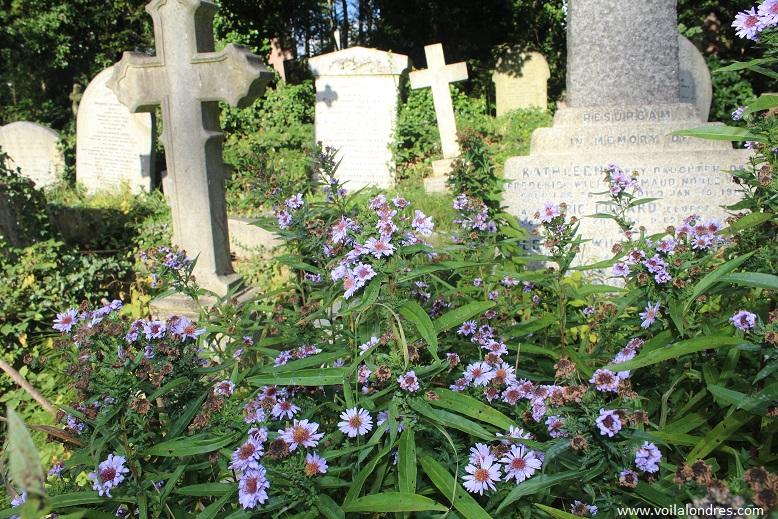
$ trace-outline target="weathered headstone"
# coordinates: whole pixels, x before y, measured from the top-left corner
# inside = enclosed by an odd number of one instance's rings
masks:
[[[460,150],[457,138],[456,122],[449,84],[468,79],[467,65],[463,62],[446,65],[442,44],[424,46],[428,69],[414,71],[409,74],[411,89],[431,88],[441,142],[443,159],[433,162],[433,177],[425,184],[427,189],[431,191],[443,190],[445,176],[449,173],[452,161],[459,156]]]
[[[89,193],[105,190],[115,190],[126,184],[134,194],[152,189],[154,127],[152,114],[146,113],[130,113],[127,107],[121,104],[114,93],[107,85],[115,68],[109,67],[98,74],[88,85],[79,104],[77,122],[76,177],[86,188]]]
[[[14,168],[19,167],[23,175],[33,180],[37,187],[45,187],[55,183],[64,166],[64,156],[58,145],[59,141],[59,133],[45,126],[35,123],[24,121],[19,121],[0,127],[0,148],[9,155],[8,166]]]
[[[539,129],[533,132],[530,156],[509,158],[505,167],[506,188],[504,201],[511,211],[529,224],[533,214],[547,201],[567,202],[569,215],[580,217],[604,211],[595,204],[605,196],[591,194],[604,191],[604,169],[612,162],[629,171],[637,170],[644,197],[661,198],[654,202],[636,207],[631,216],[651,232],[657,232],[693,213],[722,218],[726,213],[719,207],[738,200],[737,188],[730,183],[725,172],[746,165],[750,151],[733,149],[730,143],[670,135],[673,131],[704,125],[694,105],[680,102],[677,20],[675,0],[645,0],[641,2],[624,2],[617,0],[570,0],[568,7],[568,106],[556,111],[553,127]],[[584,237],[594,240],[582,245],[582,261],[610,258],[612,245],[621,238],[618,227],[610,220],[583,218],[580,230]]]
[[[497,62],[492,78],[495,85],[496,101],[496,115],[500,116],[510,111],[522,108],[537,108],[546,109],[548,93],[547,87],[550,71],[548,64],[544,56],[537,52],[524,53],[506,52]]]
[[[284,47],[280,38],[273,38],[271,41],[271,51],[268,57],[268,64],[272,66],[279,75],[283,81],[286,81],[286,76],[285,61],[293,59],[294,55],[293,51]]]
[[[167,184],[173,222],[174,243],[197,259],[194,273],[199,285],[220,295],[240,285],[240,277],[234,273],[231,261],[224,190],[225,171],[222,155],[223,136],[219,124],[219,100],[242,107],[259,96],[272,76],[259,59],[244,48],[233,45],[215,53],[212,20],[218,6],[207,0],[152,0],[146,7],[154,22],[156,56],[127,52],[116,66],[109,87],[132,112],[149,111],[157,105],[162,105],[163,135],[169,180]]]
[[[679,75],[680,99],[681,103],[690,103],[695,105],[702,120],[708,121],[712,100],[712,84],[710,71],[702,54],[693,43],[683,36],[679,34],[679,56],[680,70]]]
[[[317,142],[338,149],[341,161],[338,171],[338,178],[352,191],[366,186],[389,187],[393,185],[394,167],[390,145],[393,138],[397,110],[399,79],[408,66],[408,56],[361,47],[353,47],[309,59],[309,67],[315,78],[316,94],[315,133]]]

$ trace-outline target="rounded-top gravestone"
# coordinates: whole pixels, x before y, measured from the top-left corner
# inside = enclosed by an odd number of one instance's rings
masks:
[[[45,126],[33,122],[19,121],[0,127],[0,147],[8,156],[7,165],[12,168],[20,168],[23,175],[33,180],[38,187],[44,187],[55,183],[64,166],[64,157],[58,145],[59,141],[59,133]]]
[[[90,83],[84,93],[78,108],[76,170],[77,180],[83,184],[89,193],[105,190],[115,190],[126,184],[133,193],[149,191],[152,187],[154,125],[152,115],[148,113],[131,113],[107,86],[115,67],[109,67],[98,74]]]

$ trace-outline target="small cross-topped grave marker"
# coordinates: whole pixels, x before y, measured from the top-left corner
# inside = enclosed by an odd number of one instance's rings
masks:
[[[449,88],[449,83],[461,81],[468,79],[467,64],[463,62],[446,65],[444,56],[442,44],[425,45],[425,52],[428,69],[411,72],[409,76],[411,88],[416,89],[420,88],[431,87],[443,154],[445,159],[453,159],[459,155],[459,147],[457,141],[457,132],[452,100]]]
[[[152,0],[145,8],[153,19],[157,56],[150,57],[140,53],[128,52],[117,65],[109,85],[120,101],[133,112],[149,111],[161,104],[164,127],[163,140],[166,152],[169,198],[173,221],[174,243],[197,259],[194,273],[200,286],[221,295],[240,284],[240,277],[234,273],[231,261],[224,190],[225,170],[222,157],[223,135],[220,130],[218,101],[223,101],[235,106],[245,106],[261,94],[273,74],[264,66],[259,58],[242,47],[231,45],[215,53],[212,19],[218,8],[209,0]]]

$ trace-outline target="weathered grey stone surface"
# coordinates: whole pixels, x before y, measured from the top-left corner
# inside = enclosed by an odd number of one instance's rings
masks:
[[[693,43],[683,36],[679,34],[679,51],[680,73],[679,77],[680,101],[684,103],[690,103],[696,106],[700,118],[704,121],[708,121],[712,100],[713,91],[710,71],[702,54]]]
[[[500,116],[512,110],[523,108],[547,108],[547,85],[550,74],[549,66],[544,56],[537,52],[533,52],[515,55],[511,51],[498,60],[492,79],[495,85],[496,101],[496,115]]]
[[[676,0],[651,0],[635,1],[613,0],[568,0],[568,43],[567,98],[569,107],[638,104],[675,103],[679,101],[679,72]]]
[[[247,259],[263,253],[268,253],[284,243],[275,234],[253,224],[253,219],[237,217],[229,217],[228,220],[231,248],[236,257],[240,259]]]
[[[257,56],[250,54],[245,48],[229,45],[222,51],[215,53],[212,20],[217,8],[214,3],[204,0],[152,0],[146,7],[154,22],[156,57],[127,52],[116,67],[109,85],[120,101],[133,112],[148,111],[161,104],[164,129],[163,137],[166,153],[169,194],[173,221],[174,243],[198,259],[193,273],[202,287],[221,295],[240,284],[240,278],[234,272],[231,261],[224,193],[225,170],[222,155],[223,135],[220,130],[218,100],[242,107],[260,95],[273,75]]]
[[[556,112],[553,127],[533,131],[530,156],[509,158],[505,166],[506,189],[503,203],[530,227],[532,216],[545,202],[568,203],[568,215],[581,217],[606,210],[596,204],[607,195],[592,195],[606,190],[604,170],[611,162],[628,171],[637,171],[644,196],[661,199],[635,208],[631,217],[651,233],[661,231],[692,213],[723,218],[726,212],[719,206],[734,203],[740,196],[726,171],[743,167],[752,153],[748,150],[736,150],[726,141],[711,141],[670,135],[676,130],[705,125],[693,103],[680,103],[678,37],[675,18],[675,1],[616,2],[609,0],[570,0],[567,88],[570,104]],[[611,246],[622,237],[618,226],[610,220],[583,218],[580,228],[582,236],[593,241],[584,244],[579,260],[588,263],[612,257]]]
[[[315,133],[317,141],[339,150],[340,164],[337,175],[349,190],[356,190],[366,186],[389,187],[393,185],[395,168],[389,147],[392,142],[397,110],[399,79],[408,66],[408,56],[361,47],[353,47],[309,59],[309,67],[315,78],[316,94]]]
[[[8,166],[14,168],[19,167],[23,175],[34,181],[37,187],[45,187],[55,183],[64,166],[64,157],[58,146],[59,134],[55,131],[45,126],[33,122],[19,121],[0,127],[0,148],[9,155]]]
[[[77,128],[76,177],[86,188],[89,193],[116,190],[126,184],[134,194],[152,189],[154,127],[152,114],[146,113],[131,113],[117,98],[107,85],[113,73],[114,67],[109,67],[98,74],[89,84],[84,92],[78,107]]]

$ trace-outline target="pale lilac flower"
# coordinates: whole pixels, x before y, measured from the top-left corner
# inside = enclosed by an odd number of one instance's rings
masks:
[[[352,269],[351,271],[355,278],[362,283],[364,283],[378,275],[370,264],[357,263]]]
[[[291,225],[292,221],[292,216],[287,210],[281,210],[277,216],[278,224],[281,229],[287,229]]]
[[[248,440],[232,453],[231,460],[229,468],[236,471],[243,471],[254,470],[260,467],[259,462],[263,454],[263,449],[262,445],[251,437]]]
[[[460,364],[460,358],[458,354],[456,353],[450,352],[446,354],[446,359],[449,365],[453,367],[456,366]]]
[[[414,371],[409,371],[397,378],[397,380],[401,389],[410,392],[414,392],[419,391],[420,387],[417,376]]]
[[[11,507],[19,507],[25,503],[26,503],[28,495],[26,491],[24,491],[20,494],[17,494],[11,501]],[[10,517],[12,519],[20,517],[15,515]]]
[[[393,203],[397,208],[402,209],[406,207],[411,204],[407,201],[407,200],[401,197],[396,197],[393,199]]]
[[[740,310],[730,318],[730,322],[738,329],[742,331],[747,332],[751,330],[755,327],[757,318],[756,314],[744,310]]]
[[[473,281],[473,285],[476,287],[481,287],[483,282],[484,281],[480,278],[475,278]]]
[[[297,193],[285,201],[285,206],[292,210],[296,210],[302,207],[304,203],[302,193]]]
[[[665,270],[664,270],[657,272],[654,277],[656,283],[659,284],[663,284],[668,282],[672,280],[672,276]]]
[[[524,395],[518,385],[510,385],[504,390],[502,394],[502,398],[504,402],[510,405],[515,405],[518,401]]]
[[[534,421],[539,423],[545,415],[547,408],[543,399],[539,398],[532,401],[531,410],[531,414]]]
[[[485,362],[476,362],[467,366],[464,373],[464,378],[475,387],[484,386],[489,383],[489,381],[493,379],[495,375],[490,365]]]
[[[758,7],[758,14],[762,28],[763,29],[778,25],[778,0],[766,0]]]
[[[315,422],[310,422],[306,419],[302,420],[294,420],[293,425],[283,430],[279,430],[279,437],[285,441],[289,446],[289,451],[294,451],[300,446],[307,448],[317,447],[319,441],[324,435],[324,433],[318,433],[319,424]]]
[[[252,509],[259,505],[264,504],[268,499],[267,490],[271,487],[266,475],[266,469],[261,465],[256,469],[244,472],[239,481],[239,502],[244,509]]]
[[[544,223],[551,222],[555,218],[561,215],[560,207],[552,202],[546,202],[543,207],[540,211],[540,221]]]
[[[54,476],[61,477],[61,475],[64,469],[64,465],[60,462],[56,462],[51,468],[48,472],[48,475],[52,475]]]
[[[589,516],[593,516],[597,514],[598,510],[597,506],[587,504],[575,499],[571,508],[572,514],[584,517],[588,515]]]
[[[388,202],[384,194],[379,194],[372,199],[369,204],[369,207],[374,210],[378,210]]]
[[[232,381],[228,380],[222,380],[224,381],[217,382],[214,386],[214,393],[215,395],[228,397],[232,395],[235,389],[235,385]]]
[[[420,235],[425,236],[429,236],[433,233],[434,225],[431,217],[427,216],[420,210],[416,210],[414,218],[412,222],[412,226]]]
[[[460,327],[457,331],[457,334],[465,336],[470,336],[475,332],[477,327],[476,322],[471,320],[472,321],[465,321]]]
[[[367,410],[354,407],[343,412],[339,415],[342,421],[338,423],[338,429],[350,438],[367,434],[373,427],[372,419]]]
[[[608,410],[601,408],[600,413],[596,421],[598,427],[601,434],[610,437],[614,436],[622,429],[622,423],[618,414],[613,410]]]
[[[261,445],[268,439],[268,429],[265,427],[256,428],[258,427],[254,427],[249,429],[248,433],[249,438],[253,440],[256,444]]]
[[[505,445],[512,445],[516,443],[522,443],[519,441],[517,442],[516,440],[521,440],[525,439],[530,440],[532,439],[532,435],[521,428],[514,426],[509,426],[508,433],[506,436],[501,433],[496,433],[497,438],[502,438],[501,442]]]
[[[75,309],[69,309],[64,312],[58,313],[55,320],[54,319],[53,328],[56,330],[65,333],[69,333],[77,321],[78,319],[78,311]]]
[[[659,463],[662,457],[661,453],[655,445],[646,441],[645,440],[642,446],[636,453],[635,458],[635,463],[637,468],[646,472],[653,473],[657,472],[659,469]]]
[[[354,295],[358,290],[364,286],[364,282],[362,282],[350,273],[343,279],[344,293],[344,299],[348,299]]]
[[[389,257],[394,253],[394,249],[393,245],[386,240],[382,239],[378,239],[373,236],[366,241],[365,246],[370,252],[373,256],[379,259],[384,256]]]
[[[328,470],[328,465],[326,459],[322,458],[315,452],[306,454],[305,463],[305,467],[304,471],[306,476],[311,477],[321,474],[326,474]]]
[[[535,452],[527,449],[522,445],[512,445],[510,449],[500,461],[504,466],[506,482],[513,478],[517,484],[521,483],[532,476],[536,471],[541,469],[542,465],[542,461],[535,456]]]
[[[743,117],[743,115],[747,107],[743,106],[741,106],[734,110],[731,114],[731,119],[734,121],[740,121]]]
[[[285,399],[279,399],[272,408],[271,413],[272,416],[277,419],[292,419],[300,410],[300,408],[290,401]]]
[[[468,464],[464,470],[468,473],[463,478],[465,488],[470,492],[482,495],[485,490],[496,490],[495,483],[500,481],[500,467],[495,462],[494,458],[490,455],[477,464]]]
[[[340,264],[334,268],[331,272],[331,277],[332,281],[336,281],[342,279],[348,275],[348,268],[346,264]]]
[[[677,242],[674,238],[670,237],[666,237],[657,243],[657,250],[663,253],[668,254],[672,253],[675,249]]]
[[[166,331],[166,325],[163,321],[153,320],[151,321],[143,321],[143,329],[146,339],[149,340],[163,338]]]
[[[359,346],[360,354],[361,355],[365,353],[368,350],[379,343],[379,338],[374,336],[372,336],[368,341],[364,343]]]
[[[647,329],[655,322],[657,318],[661,316],[660,303],[658,302],[652,305],[649,301],[643,312],[639,313],[639,317],[642,319],[641,326],[643,329]]]
[[[500,356],[504,355],[508,353],[507,346],[503,342],[492,339],[482,346],[482,348],[496,355]]]
[[[545,422],[549,435],[553,438],[558,438],[567,436],[567,432],[563,430],[564,425],[564,421],[560,417],[556,416],[548,416]]]
[[[758,32],[761,30],[762,26],[755,7],[753,7],[749,10],[740,12],[736,15],[734,20],[731,25],[732,27],[736,28],[736,33],[739,37],[753,40],[757,40]]]
[[[460,378],[456,380],[455,381],[455,382],[449,386],[449,389],[453,391],[458,392],[464,391],[467,387],[468,385],[468,381],[464,378]]]
[[[617,392],[620,379],[614,372],[606,369],[597,369],[593,374],[589,382],[595,385],[596,389],[603,392]]]
[[[188,339],[195,339],[206,332],[206,328],[197,328],[196,323],[184,316],[177,316],[170,319],[171,323],[171,330],[174,335],[180,338],[183,343]]]
[[[277,367],[285,365],[291,360],[291,353],[288,351],[281,351],[278,355],[274,360],[274,366]]]
[[[125,478],[124,474],[128,473],[129,469],[124,466],[126,458],[122,456],[117,456],[113,454],[109,454],[106,460],[105,460],[98,465],[98,472],[88,473],[87,478],[93,481],[93,489],[97,491],[100,496],[112,497],[110,493],[111,489],[116,487],[123,482]]]
[[[485,459],[493,455],[488,445],[481,443],[476,443],[470,450],[469,463],[474,464],[480,464]]]

